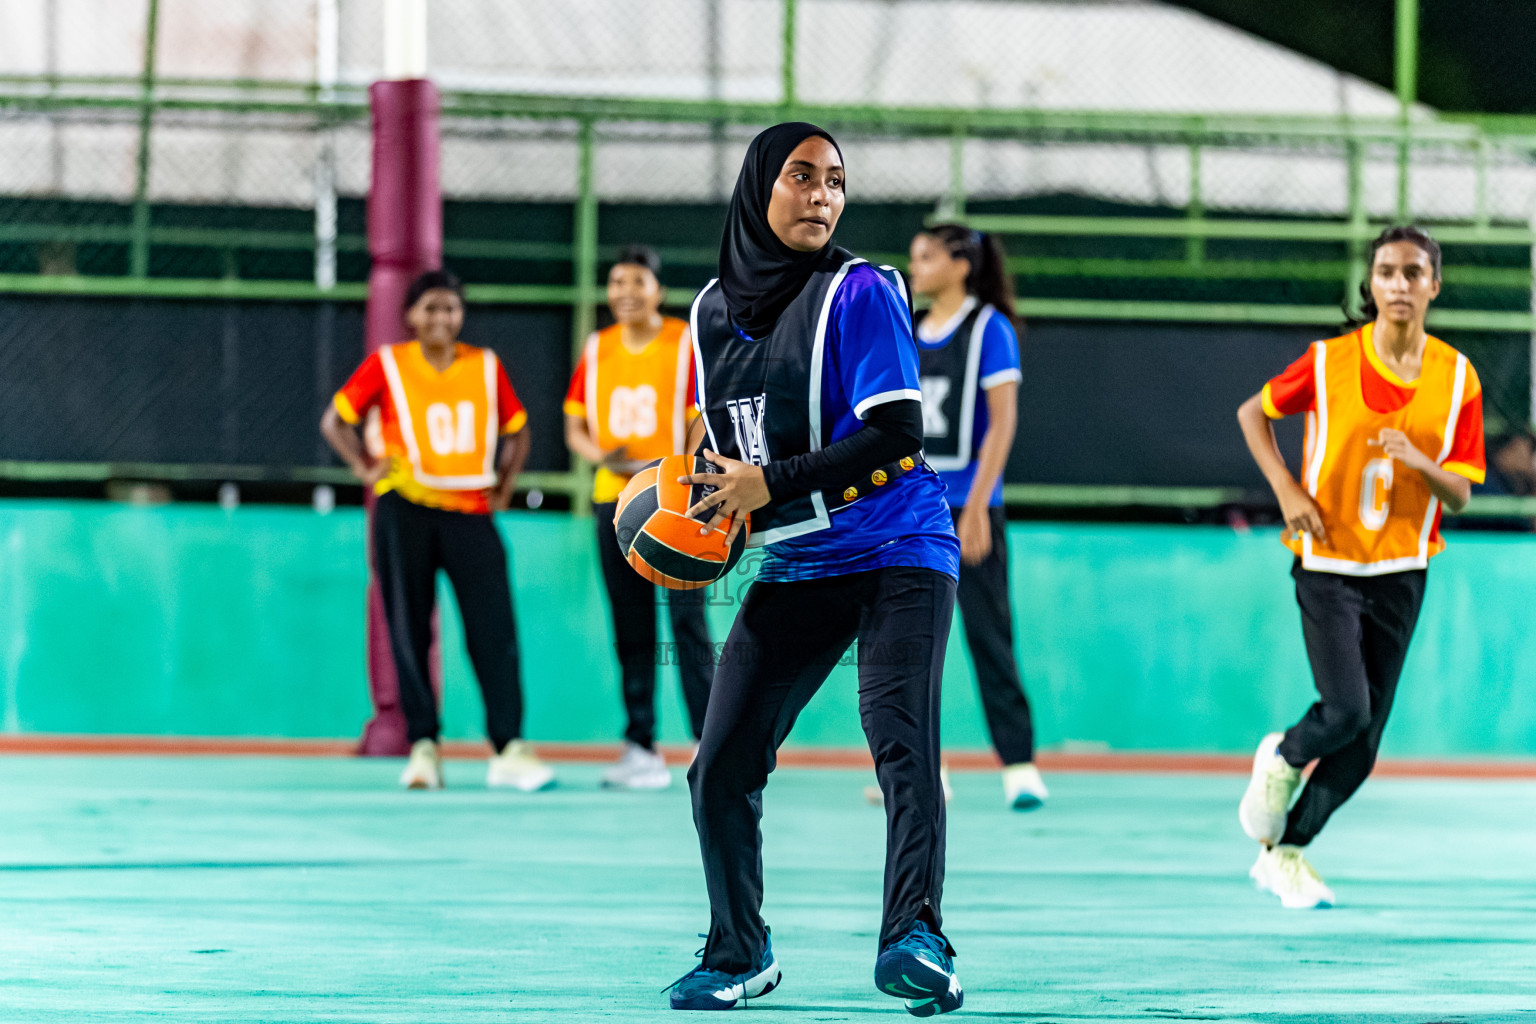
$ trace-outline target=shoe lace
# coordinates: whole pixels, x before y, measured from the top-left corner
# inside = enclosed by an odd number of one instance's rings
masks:
[[[661,990],[662,995],[676,988],[685,981],[695,975],[710,970],[701,963],[707,947],[702,945],[694,954],[701,962]],[[705,933],[697,933],[697,937],[707,939]]]
[[[914,925],[913,929],[894,944],[907,947],[921,947],[942,956],[946,954],[946,944],[942,937],[935,933],[926,922],[920,921]]]

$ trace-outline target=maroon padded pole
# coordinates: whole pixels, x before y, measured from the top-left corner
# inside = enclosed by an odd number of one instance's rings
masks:
[[[403,297],[413,278],[425,271],[442,266],[442,216],[439,139],[439,94],[429,80],[376,81],[369,89],[372,118],[372,176],[367,205],[367,234],[372,262],[365,318],[365,347],[367,354],[411,336],[402,316]],[[370,756],[400,756],[409,752],[406,723],[400,708],[398,680],[373,559],[372,528],[373,494],[365,495],[369,523],[367,553],[369,574],[366,604],[367,669],[374,714],[365,727],[358,753]],[[441,698],[441,667],[437,622],[434,616],[430,670],[434,689]]]

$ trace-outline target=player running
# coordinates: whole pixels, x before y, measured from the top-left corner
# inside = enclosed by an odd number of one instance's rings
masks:
[[[1292,568],[1303,634],[1319,699],[1290,730],[1265,736],[1255,756],[1252,778],[1238,811],[1245,832],[1263,845],[1250,877],[1292,909],[1331,906],[1335,898],[1302,852],[1372,771],[1424,593],[1428,561],[1446,547],[1439,529],[1442,507],[1458,513],[1486,474],[1480,382],[1466,357],[1424,331],[1426,312],[1442,286],[1440,245],[1417,227],[1396,227],[1385,230],[1371,245],[1368,281],[1361,287],[1367,322],[1346,336],[1313,343],[1304,355],[1240,406],[1238,417],[1249,449],[1275,492],[1286,526],[1283,541],[1297,555]],[[1301,481],[1292,477],[1279,452],[1270,421],[1306,412],[1307,434]],[[1305,766],[1316,765],[1293,808],[1290,804]]]

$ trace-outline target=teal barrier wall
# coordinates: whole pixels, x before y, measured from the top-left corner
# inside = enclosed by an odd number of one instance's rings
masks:
[[[85,502],[0,502],[0,730],[18,732],[353,737],[368,713],[362,658],[363,518],[355,509],[324,516],[291,508],[131,507]],[[1216,527],[1014,524],[1010,528],[1018,645],[1043,744],[1139,750],[1247,751],[1263,731],[1288,724],[1306,709],[1311,690],[1284,552],[1271,530],[1247,535]],[[1384,749],[1394,756],[1529,755],[1536,752],[1536,637],[1526,617],[1536,605],[1536,537],[1457,533],[1431,570],[1427,600]],[[536,740],[613,741],[623,724],[606,607],[599,591],[591,525],[557,513],[509,513],[500,520],[512,554],[527,694],[527,735]],[[802,718],[791,741],[803,745],[859,746],[855,671],[839,667]],[[446,733],[456,739],[481,736],[481,711],[451,599],[445,593]],[[958,629],[949,651],[943,733],[950,748],[983,748],[988,741]],[[663,669],[659,692],[662,740],[687,739],[674,669]],[[709,615],[723,639],[743,578],[716,586]]]

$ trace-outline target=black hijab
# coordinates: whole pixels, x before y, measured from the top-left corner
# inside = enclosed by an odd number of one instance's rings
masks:
[[[768,224],[767,211],[773,186],[786,160],[796,147],[809,137],[820,136],[838,148],[831,135],[817,126],[802,122],[785,122],[762,131],[749,145],[729,206],[720,253],[718,280],[732,321],[752,338],[761,338],[772,330],[782,312],[794,299],[832,248],[831,238],[820,250],[799,253],[780,241]]]

